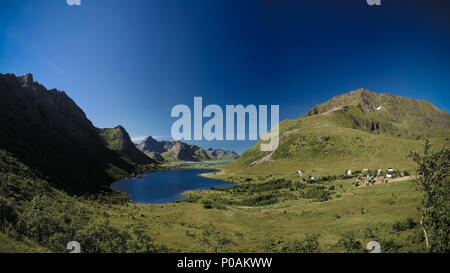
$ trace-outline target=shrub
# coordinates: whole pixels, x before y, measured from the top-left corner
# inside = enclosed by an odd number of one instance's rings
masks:
[[[128,237],[126,233],[122,232],[115,228],[110,226],[108,221],[104,220],[98,221],[92,221],[82,228],[83,229],[78,230],[74,239],[80,243],[82,252],[93,253],[122,253],[126,252],[126,244]]]
[[[284,253],[319,253],[319,244],[318,239],[320,236],[320,234],[306,234],[304,240],[295,240],[291,242],[289,242],[282,246],[279,252]]]
[[[326,201],[332,199],[330,198],[331,192],[327,191],[324,187],[320,186],[321,187],[313,187],[306,191],[301,193],[302,198],[311,199],[316,202],[321,202]]]
[[[355,234],[352,232],[347,232],[343,234],[342,234],[336,246],[343,247],[345,252],[348,253],[354,253],[363,252],[361,242],[355,239]]]
[[[209,203],[205,203],[204,205],[203,203],[203,208],[208,209],[212,209],[213,208],[211,204]]]
[[[407,218],[405,222],[402,222],[398,221],[393,224],[393,230],[398,232],[403,231],[410,229],[412,229],[418,224],[411,218]]]
[[[0,196],[0,229],[1,231],[5,231],[6,227],[10,225],[10,224],[15,225],[17,220],[17,214],[15,210],[10,201]]]
[[[402,245],[398,244],[392,239],[389,239],[385,240],[381,239],[377,241],[379,242],[381,247],[381,251],[384,253],[398,253]]]
[[[166,248],[158,245],[154,240],[144,233],[144,231],[141,227],[133,226],[129,230],[126,242],[127,253],[148,253],[165,252]]]
[[[66,243],[72,238],[77,229],[81,228],[88,220],[86,211],[73,205],[73,202],[55,197],[41,196],[36,196],[18,217],[18,227],[21,233],[28,236],[44,246],[49,248],[54,251],[61,251],[65,250]],[[65,234],[64,240],[62,234]]]

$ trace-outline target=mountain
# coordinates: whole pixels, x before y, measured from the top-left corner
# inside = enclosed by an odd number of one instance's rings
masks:
[[[280,136],[280,146],[273,152],[260,152],[261,141],[242,154],[240,158],[227,167],[231,170],[253,173],[280,173],[295,172],[301,169],[314,173],[318,172],[331,174],[342,173],[345,169],[380,168],[411,168],[413,162],[405,157],[409,151],[415,149],[420,150],[425,139],[429,138],[438,147],[450,144],[450,114],[437,108],[428,101],[396,96],[391,94],[377,93],[363,89],[359,89],[346,94],[337,96],[326,102],[314,107],[304,115],[294,120],[285,120],[279,123]]]
[[[106,147],[97,130],[87,118],[85,114],[65,92],[54,89],[49,90],[34,80],[31,74],[18,77],[13,74],[0,74],[0,148],[6,151],[29,167],[40,172],[44,178],[58,187],[71,191],[91,191],[100,189],[117,179],[127,176],[136,170],[136,165],[125,159],[118,153]]]
[[[97,129],[100,136],[103,140],[106,146],[110,149],[118,152],[125,158],[130,160],[135,163],[140,164],[149,164],[156,163],[156,161],[147,156],[142,152],[138,149],[132,141],[129,135],[123,127],[119,125],[118,127],[112,128]]]
[[[342,126],[360,129],[367,131],[385,133],[390,135],[413,139],[417,140],[440,135],[444,136],[448,135],[448,129],[450,126],[449,114],[445,111],[437,108],[428,101],[396,96],[391,94],[373,92],[363,89],[358,89],[347,94],[341,95],[333,98],[329,101],[315,107],[308,112],[308,115],[330,114],[337,111],[335,114],[341,116]]]
[[[213,160],[232,160],[237,158],[238,156],[234,151],[226,151],[219,149],[216,150],[212,149],[205,150],[198,146],[184,143],[180,141],[158,141],[149,136],[136,146],[136,147],[150,157],[158,161],[193,161],[195,162]]]
[[[219,160],[227,161],[230,160],[234,160],[238,158],[239,158],[239,156],[236,152],[232,151],[226,151],[222,149],[217,149],[209,148],[209,149],[205,151],[209,157]]]
[[[166,141],[162,141],[160,142],[156,140],[150,136],[147,136],[142,142],[135,146],[141,151],[146,152],[150,151],[158,153],[163,153],[170,149],[169,146],[172,145],[172,142]]]

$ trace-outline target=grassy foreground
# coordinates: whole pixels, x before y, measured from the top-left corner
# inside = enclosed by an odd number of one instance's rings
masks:
[[[328,177],[322,181],[313,183],[302,182],[298,174],[272,175],[252,175],[223,171],[207,174],[214,178],[237,182],[236,186],[199,191],[186,192],[187,200],[161,205],[146,205],[129,202],[125,195],[112,191],[91,195],[71,196],[39,178],[30,169],[7,154],[3,154],[0,176],[0,203],[1,215],[0,252],[64,252],[67,242],[75,240],[82,244],[82,251],[91,252],[300,252],[310,251],[331,252],[362,252],[369,241],[379,241],[383,252],[423,252],[424,248],[422,234],[417,224],[421,202],[421,195],[412,180],[394,181],[387,182],[379,177],[376,184],[370,185],[355,182],[354,178]],[[305,238],[311,239],[313,248],[304,248]],[[226,167],[214,165],[210,168],[221,168]]]
[[[190,252],[268,252],[279,251],[296,240],[302,240],[306,234],[321,234],[318,239],[320,252],[342,252],[346,249],[337,245],[340,238],[349,232],[353,232],[355,241],[360,241],[363,249],[369,241],[377,240],[386,244],[384,251],[407,252],[419,252],[423,250],[421,233],[418,227],[405,228],[397,227],[411,217],[415,221],[419,220],[420,194],[415,188],[413,181],[405,181],[354,186],[353,179],[327,182],[324,186],[331,194],[325,202],[307,198],[302,198],[305,188],[297,188],[298,181],[293,182],[291,187],[274,190],[281,193],[276,203],[261,206],[251,205],[234,205],[254,194],[210,190],[186,192],[188,199],[182,202],[160,205],[149,205],[137,204],[101,206],[96,207],[95,211],[98,216],[107,214],[112,225],[123,228],[132,223],[138,223],[145,227],[147,234],[173,251]],[[216,178],[228,178],[230,174],[220,173]],[[253,185],[266,183],[253,181]],[[312,188],[317,186],[307,185]]]

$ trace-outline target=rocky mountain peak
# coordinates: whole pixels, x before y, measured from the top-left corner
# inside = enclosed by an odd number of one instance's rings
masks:
[[[28,87],[32,86],[33,82],[34,82],[33,77],[34,76],[30,73],[27,73],[27,74],[17,77],[20,83],[23,87]]]
[[[233,151],[225,151],[221,149],[216,149],[210,148],[205,150],[196,145],[185,143],[181,141],[158,141],[149,136],[140,143],[136,145],[138,149],[144,152],[148,156],[161,162],[163,157],[167,161],[195,161],[218,160],[232,160],[240,157]]]

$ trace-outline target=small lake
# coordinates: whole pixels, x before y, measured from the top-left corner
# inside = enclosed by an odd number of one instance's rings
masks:
[[[175,170],[155,172],[142,175],[142,178],[136,179],[130,179],[114,182],[111,186],[113,189],[127,193],[132,202],[150,204],[163,204],[185,199],[186,197],[181,194],[184,192],[190,190],[197,190],[208,189],[212,187],[223,187],[235,185],[234,183],[203,177],[199,174],[214,172],[218,170],[204,169],[187,169],[183,170]]]

